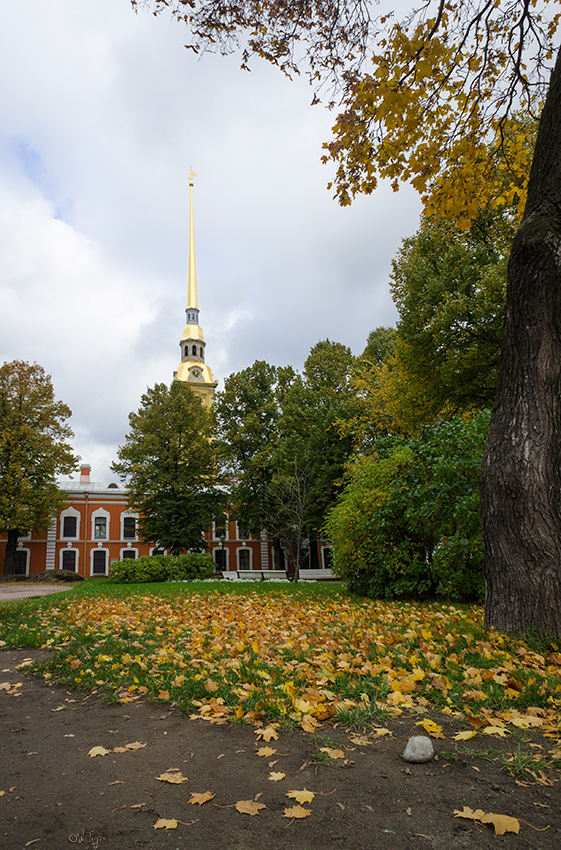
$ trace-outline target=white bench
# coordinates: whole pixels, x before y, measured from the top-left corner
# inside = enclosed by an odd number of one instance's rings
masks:
[[[334,578],[331,569],[327,568],[324,569],[321,568],[317,569],[299,569],[299,579],[303,581],[312,581],[333,580]]]
[[[223,571],[222,575],[224,579],[232,581],[239,580],[264,581],[268,580],[277,581],[288,581],[288,576],[285,570],[240,570],[236,571]]]

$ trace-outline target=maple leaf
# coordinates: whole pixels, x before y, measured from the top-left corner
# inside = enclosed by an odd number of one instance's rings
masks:
[[[108,755],[111,751],[101,746],[95,746],[88,751],[88,755],[91,757],[102,756]]]
[[[350,742],[358,746],[365,746],[370,745],[373,743],[371,741],[364,737],[360,736],[350,737]]]
[[[481,822],[483,824],[488,825],[492,824],[496,835],[501,835],[507,832],[512,832],[518,834],[520,829],[520,824],[517,819],[510,816],[492,813],[486,813],[479,809],[474,811],[465,805],[462,811],[454,810],[454,817],[459,817]]]
[[[157,780],[171,784],[180,784],[188,780],[188,778],[182,775],[181,771],[173,771],[175,772],[168,771],[156,777]]]
[[[503,737],[510,734],[509,730],[501,726],[494,725],[486,726],[481,730],[483,734],[490,735],[496,735],[500,737]]]
[[[389,736],[393,735],[392,731],[384,727],[379,727],[381,728],[375,728],[371,731],[377,736],[384,736],[389,735]]]
[[[264,729],[256,729],[255,733],[259,739],[267,742],[278,739],[278,734],[275,728],[271,726],[269,726]]]
[[[308,791],[306,788],[301,790],[292,790],[287,792],[286,796],[297,801],[297,803],[301,804],[306,803],[311,803],[315,796],[314,792]]]
[[[321,725],[318,720],[309,714],[305,714],[302,719],[301,724],[301,728],[306,732],[311,733],[315,732],[317,728]]]
[[[190,804],[197,804],[200,806],[214,798],[215,794],[209,791],[199,793],[192,793],[190,798],[187,802]]]
[[[283,817],[300,819],[307,817],[313,812],[298,805],[290,808],[285,808],[284,810]]]
[[[154,825],[153,829],[176,829],[178,825],[178,821],[174,819],[170,819],[160,818]]]
[[[428,732],[431,737],[440,738],[444,738],[444,735],[442,733],[442,727],[437,724],[429,718],[425,718],[424,720],[418,722],[414,725],[420,725]]]
[[[328,747],[320,747],[320,752],[326,753],[330,759],[345,759],[345,753],[340,749],[336,749]]]
[[[255,801],[256,800],[241,800],[236,803],[235,807],[237,811],[243,814],[247,814],[253,816],[257,815],[260,809],[266,808],[266,805]]]
[[[125,745],[126,750],[132,750],[132,751],[147,747],[146,743],[137,742],[133,742]]]
[[[285,778],[286,774],[282,772],[271,772],[269,775],[269,780],[276,782],[281,780]]]
[[[264,757],[268,757],[276,753],[277,751],[278,750],[268,747],[262,747],[257,750],[257,756]]]
[[[468,740],[472,738],[477,735],[477,730],[465,730],[459,732],[453,736],[453,740],[457,741],[461,741]]]
[[[170,699],[170,696],[169,691],[165,690],[160,690],[158,694],[158,699],[163,700],[165,701]]]

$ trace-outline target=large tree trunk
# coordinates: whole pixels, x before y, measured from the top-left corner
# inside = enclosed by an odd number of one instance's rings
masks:
[[[12,575],[16,573],[16,556],[19,533],[20,533],[18,529],[12,529],[8,531],[6,547],[5,551],[4,572],[5,575]]]
[[[536,632],[561,638],[561,60],[558,56],[541,120],[530,178],[527,206],[512,248],[509,265],[505,325],[498,390],[483,464],[482,479],[482,516],[487,590],[485,626],[518,633]]]

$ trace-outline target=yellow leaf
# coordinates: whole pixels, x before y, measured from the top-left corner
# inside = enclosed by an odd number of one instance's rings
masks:
[[[112,751],[101,746],[97,746],[90,749],[88,753],[89,757],[104,756]]]
[[[442,731],[442,727],[437,724],[429,718],[425,718],[424,720],[418,722],[414,725],[420,725],[432,736],[439,735]]]
[[[197,804],[200,806],[214,798],[215,794],[209,791],[199,793],[192,793],[190,798],[187,802],[190,804]]]
[[[329,758],[334,759],[345,759],[345,753],[341,750],[328,747],[321,747],[319,752],[323,752],[327,754]]]
[[[287,792],[286,796],[297,801],[297,803],[301,804],[306,803],[311,803],[315,796],[314,792],[308,791],[306,788],[301,790],[292,790]]]
[[[262,747],[258,749],[256,754],[261,757],[268,757],[276,753],[277,751],[278,750],[268,747]]]
[[[156,777],[156,779],[162,782],[166,782],[170,784],[180,784],[188,780],[188,778],[182,775],[181,771],[173,771],[175,772],[168,771]]]
[[[391,736],[393,735],[392,731],[384,727],[380,727],[382,728],[375,728],[372,730],[375,735],[380,737],[388,735]]]
[[[137,742],[133,742],[133,743],[126,744],[125,747],[128,750],[136,750],[147,747],[146,743]]]
[[[265,804],[260,803],[253,800],[241,800],[236,803],[235,807],[237,811],[243,814],[247,814],[253,816],[257,815],[260,809],[266,808]]]
[[[274,727],[270,726],[263,729],[259,729],[255,730],[255,733],[259,739],[263,740],[267,742],[278,739],[278,734]]]
[[[276,782],[281,780],[285,778],[287,774],[280,772],[271,772],[269,775],[269,780]]]
[[[371,741],[364,737],[360,736],[350,737],[350,742],[358,746],[365,746],[370,745],[373,743]]]
[[[158,694],[158,699],[163,700],[169,700],[170,696],[169,691],[165,690],[160,690]]]
[[[312,733],[321,725],[316,719],[309,714],[305,714],[302,719],[301,723],[301,727],[305,732]]]
[[[465,730],[460,732],[453,736],[453,740],[457,741],[461,741],[468,740],[476,736],[477,733],[476,730]]]
[[[205,681],[205,685],[206,689],[212,692],[216,692],[219,688],[219,684],[213,680],[209,678]]]
[[[307,817],[312,814],[311,810],[306,809],[300,806],[292,806],[294,807],[284,809],[283,817],[301,819]]]
[[[160,818],[154,825],[154,829],[176,829],[178,825],[178,821],[174,819],[170,819]]]
[[[505,815],[490,813],[481,818],[481,822],[485,824],[491,823],[493,824],[496,835],[501,835],[507,832],[512,832],[518,834],[520,829],[520,822],[515,818]]]
[[[485,727],[481,730],[483,734],[490,735],[496,735],[502,737],[506,736],[506,735],[510,734],[506,728],[499,726],[494,725],[490,725]]]

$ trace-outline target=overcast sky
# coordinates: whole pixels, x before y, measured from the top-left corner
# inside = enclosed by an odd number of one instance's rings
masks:
[[[259,360],[301,367],[311,347],[322,338],[340,342],[360,354],[371,329],[397,319],[388,288],[390,264],[403,238],[417,231],[420,203],[409,187],[395,194],[386,186],[342,209],[325,188],[334,171],[320,162],[322,142],[329,139],[334,116],[321,106],[310,107],[313,93],[303,79],[292,82],[261,62],[249,73],[239,70],[239,58],[206,55],[199,59],[186,49],[184,27],[164,16],[135,15],[127,0],[1,0],[0,76],[0,362],[21,359],[41,364],[52,377],[56,395],[71,407],[75,450],[91,467],[94,481],[115,480],[108,468],[126,434],[128,413],[139,406],[141,394],[157,382],[169,383],[180,359],[179,343],[185,320],[187,276],[188,171],[195,170],[195,219],[200,319],[207,343],[206,359],[221,387],[226,376]]]

